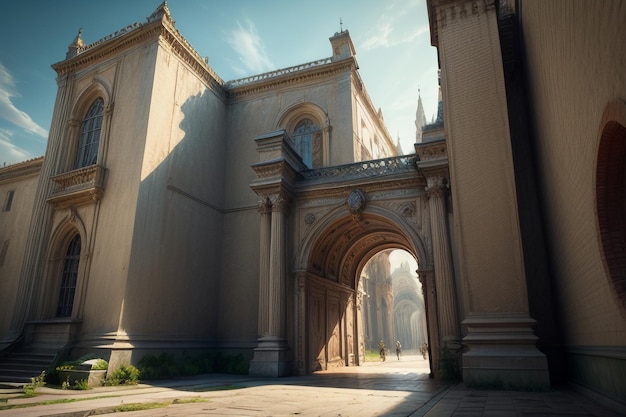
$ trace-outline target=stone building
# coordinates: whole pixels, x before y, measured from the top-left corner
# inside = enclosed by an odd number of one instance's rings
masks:
[[[364,318],[360,277],[372,255],[390,249],[404,249],[415,257],[424,294],[433,376],[440,377],[440,354],[455,356],[466,385],[499,385],[510,388],[540,388],[567,381],[622,411],[626,394],[626,288],[624,277],[624,157],[626,153],[625,3],[619,0],[542,2],[534,0],[427,0],[432,44],[438,48],[443,108],[436,123],[424,127],[414,154],[399,156],[360,79],[350,35],[343,31],[331,37],[331,57],[241,80],[224,82],[178,33],[164,3],[145,23],[132,25],[87,46],[78,35],[64,60],[54,65],[59,87],[45,158],[0,169],[0,191],[4,197],[0,221],[0,346],[5,352],[31,348],[105,353],[112,366],[138,361],[145,352],[208,349],[247,354],[251,374],[280,376],[360,363],[359,347]]]

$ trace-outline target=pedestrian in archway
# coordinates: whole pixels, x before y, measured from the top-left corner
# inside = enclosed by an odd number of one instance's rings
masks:
[[[396,349],[397,359],[400,360],[400,354],[402,350],[402,347],[400,342],[398,341],[396,341]]]
[[[384,362],[386,359],[386,347],[384,341],[381,339],[378,346],[379,348],[379,352],[381,360],[382,361]]]

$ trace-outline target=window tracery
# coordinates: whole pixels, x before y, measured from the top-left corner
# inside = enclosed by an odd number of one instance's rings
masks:
[[[98,97],[91,105],[81,125],[80,134],[74,167],[76,169],[96,164],[97,160],[104,109],[104,102],[102,98]]]
[[[72,313],[77,282],[78,274],[78,268],[80,259],[81,247],[81,239],[79,234],[76,234],[70,242],[67,251],[65,255],[58,301],[56,315],[58,317],[71,317]]]

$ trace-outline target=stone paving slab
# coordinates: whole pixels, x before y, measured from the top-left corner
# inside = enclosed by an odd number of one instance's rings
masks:
[[[128,387],[101,387],[87,391],[67,391],[43,388],[37,397],[26,399],[8,399],[9,404],[31,405],[27,407],[0,411],[0,416],[25,417],[43,416],[66,417],[93,415],[116,415],[114,407],[124,404],[164,402],[170,405],[160,408],[122,413],[122,417],[229,416],[316,416],[339,417],[357,416],[426,417],[619,417],[586,398],[567,390],[534,393],[510,391],[470,390],[461,384],[451,385],[428,378],[428,362],[419,357],[406,356],[400,361],[368,363],[360,367],[341,368],[318,373],[312,376],[266,379],[229,375],[207,375],[191,378],[163,381]],[[62,404],[33,405],[32,403],[59,399],[76,401]]]

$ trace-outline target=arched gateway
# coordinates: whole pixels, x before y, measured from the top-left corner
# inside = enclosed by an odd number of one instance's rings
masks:
[[[250,370],[252,374],[271,376],[308,373],[335,366],[359,365],[359,333],[362,317],[358,278],[367,261],[378,251],[394,248],[405,249],[419,261],[419,277],[425,291],[430,346],[432,351],[432,370],[436,374],[437,352],[442,343],[451,344],[458,342],[457,302],[447,222],[447,161],[445,142],[440,141],[417,146],[417,154],[318,169],[308,169],[294,150],[289,137],[282,130],[256,138],[261,161],[253,166],[258,178],[250,185],[260,198],[260,216],[259,338]]]

